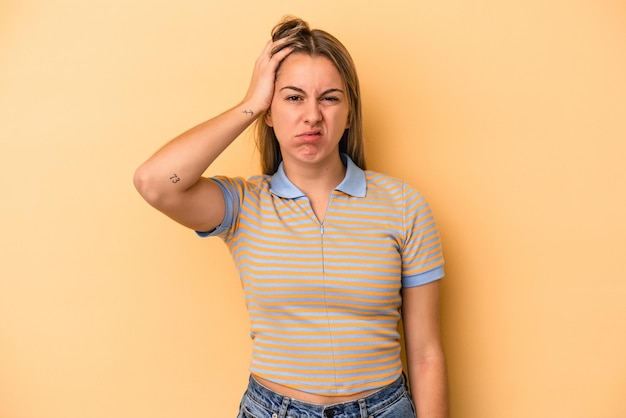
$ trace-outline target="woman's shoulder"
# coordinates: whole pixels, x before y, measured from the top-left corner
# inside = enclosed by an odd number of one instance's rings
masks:
[[[366,181],[368,185],[377,185],[383,187],[411,187],[409,183],[408,183],[403,179],[390,175],[386,173],[367,169],[369,170],[364,170]]]
[[[265,175],[255,175],[245,178],[241,176],[215,175],[210,178],[221,183],[231,184],[235,184],[246,187],[262,187],[269,184],[271,176]]]
[[[368,193],[380,195],[383,194],[391,198],[403,200],[411,200],[419,198],[423,198],[422,193],[411,184],[404,179],[381,172],[372,170],[364,170]]]
[[[228,189],[237,194],[248,195],[259,195],[269,191],[270,187],[270,182],[271,176],[265,175],[256,175],[246,178],[239,176],[216,175],[210,178],[222,186],[221,187]]]

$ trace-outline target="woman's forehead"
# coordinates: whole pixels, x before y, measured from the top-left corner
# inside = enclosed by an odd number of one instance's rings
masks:
[[[338,70],[332,62],[324,56],[312,56],[305,54],[294,53],[285,58],[277,74],[276,84],[281,86],[293,84],[299,88],[310,87],[316,87],[335,88],[342,89],[344,84],[343,80]]]

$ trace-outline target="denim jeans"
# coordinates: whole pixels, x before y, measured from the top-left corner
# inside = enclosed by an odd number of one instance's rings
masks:
[[[320,405],[299,401],[276,393],[260,384],[251,375],[248,388],[243,396],[237,418],[416,418],[415,409],[402,378],[398,378],[395,382],[363,398],[358,400],[330,405]]]

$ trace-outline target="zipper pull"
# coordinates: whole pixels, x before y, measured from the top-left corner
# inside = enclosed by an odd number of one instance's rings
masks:
[[[322,224],[320,224],[320,233],[323,237],[324,233],[324,225]]]

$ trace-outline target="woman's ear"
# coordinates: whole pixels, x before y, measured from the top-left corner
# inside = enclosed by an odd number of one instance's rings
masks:
[[[272,127],[273,127],[273,123],[271,115],[271,110],[267,110],[266,114],[265,115],[265,122],[267,126]]]

